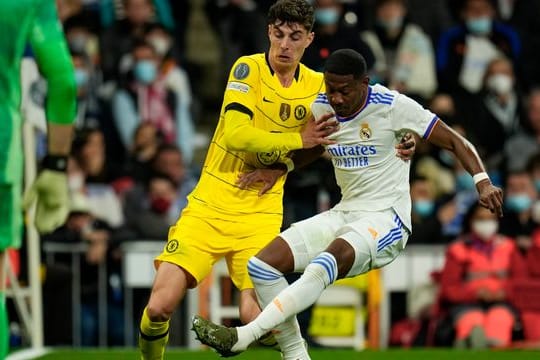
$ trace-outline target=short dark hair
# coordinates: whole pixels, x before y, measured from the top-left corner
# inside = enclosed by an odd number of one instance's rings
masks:
[[[327,58],[324,70],[327,72],[339,75],[352,75],[356,79],[366,76],[367,68],[366,61],[362,55],[353,49],[340,49],[335,51]]]
[[[163,180],[169,183],[174,189],[178,189],[178,184],[176,184],[174,180],[168,175],[160,172],[152,172],[145,180],[143,183],[144,187],[146,191],[149,191],[152,183],[155,180]]]
[[[377,0],[375,4],[375,8],[377,9],[389,3],[399,3],[406,7],[407,5],[407,4],[406,0]]]
[[[136,38],[131,48],[131,53],[134,53],[137,49],[142,48],[146,48],[150,49],[155,57],[157,54],[157,52],[154,46],[149,42],[143,38]]]
[[[268,14],[268,24],[274,24],[281,25],[285,23],[289,24],[294,23],[298,23],[304,27],[308,32],[312,31],[314,23],[314,10],[311,4],[304,0],[279,0],[270,7]]]
[[[462,224],[461,235],[465,235],[469,234],[472,230],[472,228],[471,223],[474,216],[474,215],[479,208],[484,207],[477,201],[476,201],[468,207],[466,212],[463,218]]]
[[[468,6],[471,1],[472,0],[461,0],[461,4],[457,3],[459,4],[459,9],[464,10]],[[498,8],[494,0],[483,0],[486,2],[494,9]]]

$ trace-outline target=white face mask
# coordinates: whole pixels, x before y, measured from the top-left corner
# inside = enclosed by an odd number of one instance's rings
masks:
[[[513,80],[510,76],[503,74],[495,74],[488,77],[486,84],[487,88],[491,91],[498,95],[505,95],[510,93],[512,89],[513,85]]]
[[[170,48],[170,42],[167,40],[161,37],[154,37],[150,39],[149,40],[149,41],[154,47],[158,55],[162,56],[162,57],[166,55]]]
[[[83,175],[78,173],[77,174],[73,174],[68,177],[68,187],[71,191],[75,192],[81,190],[84,186],[84,182],[85,180]]]
[[[485,241],[489,240],[493,235],[497,233],[498,229],[498,222],[495,220],[477,220],[472,222],[471,228],[474,233],[480,238]]]

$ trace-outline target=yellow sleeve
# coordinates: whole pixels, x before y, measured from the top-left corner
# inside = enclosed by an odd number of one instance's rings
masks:
[[[300,133],[276,133],[270,132],[257,128],[252,125],[251,117],[240,109],[230,109],[225,112],[224,119],[223,137],[226,147],[231,150],[237,151],[260,152],[285,151],[300,149],[303,147],[302,139]]]

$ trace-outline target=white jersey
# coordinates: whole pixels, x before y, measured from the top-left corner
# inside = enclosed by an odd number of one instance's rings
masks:
[[[397,158],[395,146],[407,131],[414,132],[427,139],[438,118],[437,116],[408,97],[404,95],[380,85],[369,86],[366,104],[356,113],[346,118],[337,118],[340,123],[340,129],[329,137],[338,143],[325,147],[332,159],[337,182],[341,189],[342,199],[334,209],[348,211],[352,210],[377,211],[393,208],[405,226],[411,231],[411,202],[409,188],[409,175],[410,163]],[[321,93],[311,107],[316,119],[327,112],[335,113],[328,102],[326,95]]]

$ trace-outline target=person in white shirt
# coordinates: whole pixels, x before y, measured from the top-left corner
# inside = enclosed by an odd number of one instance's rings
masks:
[[[498,215],[502,215],[502,190],[492,184],[473,145],[433,114],[408,97],[379,85],[370,86],[364,58],[353,49],[340,49],[331,54],[326,63],[324,73],[326,93],[320,94],[312,106],[315,119],[328,118],[328,113],[334,114],[339,123],[339,129],[327,138],[335,142],[326,146],[326,151],[331,157],[335,170],[336,180],[342,191],[342,200],[333,208],[306,220],[294,224],[278,236],[248,262],[248,269],[263,310],[257,318],[245,326],[230,328],[214,324],[198,316],[193,317],[193,329],[200,341],[214,348],[223,356],[234,355],[246,349],[249,344],[315,302],[325,288],[340,278],[352,277],[386,265],[395,259],[404,248],[411,231],[411,201],[409,193],[409,162],[401,161],[395,154],[395,149],[405,132],[414,132],[431,143],[454,153],[475,181],[480,203]],[[285,273],[304,271],[302,276],[289,287],[283,276]]]

